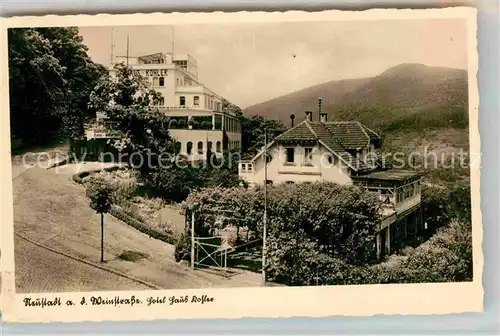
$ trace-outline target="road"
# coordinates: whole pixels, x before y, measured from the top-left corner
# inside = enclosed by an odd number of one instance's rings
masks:
[[[12,168],[13,175],[14,227],[15,233],[55,250],[98,264],[100,257],[100,217],[89,208],[84,188],[74,183],[71,178],[73,173],[71,169],[46,169],[36,166],[27,169],[14,164]],[[228,280],[199,271],[194,272],[174,262],[174,246],[152,238],[130,227],[124,223],[109,215],[105,215],[105,262],[104,266],[147,282],[164,289],[178,289],[237,286],[256,286],[255,282],[244,277]],[[144,285],[66,257],[30,243],[23,239],[15,238],[16,287],[18,292],[86,291],[145,289]],[[119,255],[127,251],[146,253],[147,258],[134,262],[122,260]]]
[[[18,293],[35,292],[70,292],[74,291],[117,290],[133,290],[142,289],[147,290],[151,288],[128,279],[72,259],[57,253],[42,248],[16,236],[14,242],[15,246],[16,266],[15,272],[16,278],[16,290]]]

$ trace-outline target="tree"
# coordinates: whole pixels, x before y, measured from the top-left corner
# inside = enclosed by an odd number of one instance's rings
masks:
[[[112,73],[102,77],[90,96],[90,106],[94,109],[105,113],[108,120],[113,122],[108,125],[120,138],[114,144],[119,149],[135,155],[129,157],[129,163],[139,170],[145,176],[155,170],[160,164],[160,155],[166,153],[176,153],[175,144],[168,133],[170,119],[156,107],[162,95],[150,88],[140,74],[124,64],[116,64]]]
[[[113,190],[103,178],[98,178],[93,180],[87,187],[86,191],[86,195],[90,202],[90,207],[98,213],[101,217],[101,262],[105,261],[104,260],[104,214],[109,212],[111,208],[112,204],[112,198]]]
[[[269,120],[265,119],[261,116],[253,116],[249,118],[245,117],[240,107],[224,99],[223,98],[222,107],[225,112],[226,112],[235,114],[240,120],[242,128],[242,152],[250,156],[256,154],[264,145],[264,130],[267,129],[268,135],[268,141],[273,140],[275,136],[279,135],[287,129],[285,125],[278,120]]]
[[[11,131],[13,136],[33,145],[49,143],[59,137],[71,137],[83,135],[83,128],[85,123],[94,112],[87,107],[90,92],[103,72],[103,67],[91,61],[87,53],[87,48],[83,43],[77,28],[53,28],[27,28],[9,29],[8,34],[9,64],[9,85],[11,124]]]
[[[264,146],[265,138],[264,130],[267,130],[268,142],[272,141],[277,136],[286,130],[286,126],[277,120],[267,120],[260,116],[253,116],[249,118],[243,116],[241,117],[242,123],[242,150],[249,155],[254,155]]]

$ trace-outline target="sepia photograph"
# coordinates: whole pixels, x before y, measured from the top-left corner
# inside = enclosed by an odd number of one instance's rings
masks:
[[[12,181],[14,292],[23,295],[22,306],[59,306],[61,298],[41,299],[28,295],[37,293],[110,292],[145,291],[261,288],[338,287],[349,285],[379,285],[469,283],[477,280],[475,259],[481,252],[474,234],[482,229],[479,213],[479,134],[477,130],[475,15],[422,16],[398,16],[396,9],[390,17],[334,20],[270,20],[186,22],[143,18],[141,25],[131,20],[75,25],[47,24],[7,28],[8,96],[8,112],[2,116],[10,128],[10,160]],[[215,301],[214,295],[191,296],[154,294],[143,304]],[[108,304],[104,294],[91,296],[92,304]]]

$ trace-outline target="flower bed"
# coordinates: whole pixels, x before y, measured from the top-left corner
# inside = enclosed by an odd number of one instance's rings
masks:
[[[96,177],[102,178],[113,188],[113,205],[109,213],[110,214],[138,230],[152,237],[166,242],[172,244],[176,244],[177,238],[172,232],[171,227],[168,221],[161,218],[161,211],[165,203],[160,199],[135,196],[137,189],[137,179],[134,173],[126,168],[118,167],[113,167],[97,171],[80,173],[73,176],[73,181],[84,186],[92,179]]]

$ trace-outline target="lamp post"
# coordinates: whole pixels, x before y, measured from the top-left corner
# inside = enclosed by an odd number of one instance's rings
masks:
[[[262,259],[262,285],[265,285],[266,281],[265,267],[266,265],[266,249],[267,227],[267,128],[265,128],[264,131],[265,132],[264,137],[264,194],[264,204],[263,227],[263,238]]]

